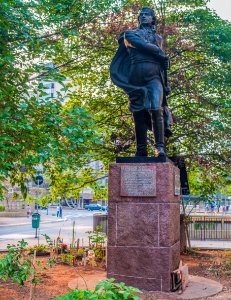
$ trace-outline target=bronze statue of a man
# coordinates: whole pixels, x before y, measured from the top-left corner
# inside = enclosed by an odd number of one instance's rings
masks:
[[[153,10],[148,7],[143,7],[138,17],[139,27],[134,30],[128,30],[122,33],[118,39],[119,47],[111,64],[110,71],[113,83],[123,89],[129,97],[129,108],[133,115],[135,127],[136,141],[137,150],[136,151],[136,156],[147,156],[147,133],[148,129],[153,130],[155,141],[155,149],[159,156],[165,155],[165,149],[164,144],[165,140],[165,136],[167,137],[172,134],[169,128],[170,118],[169,111],[167,108],[166,96],[170,89],[167,85],[167,71],[169,64],[169,59],[162,49],[162,38],[156,34],[154,27],[156,22],[156,18]]]

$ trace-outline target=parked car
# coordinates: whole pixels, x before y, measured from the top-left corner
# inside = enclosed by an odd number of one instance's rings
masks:
[[[38,209],[43,210],[47,210],[47,206],[39,206],[38,204]]]
[[[102,206],[102,211],[104,211],[108,212],[108,206]]]
[[[98,210],[102,210],[100,211],[105,210],[104,207],[99,204],[88,204],[90,205],[85,205],[85,209],[90,210],[88,211]]]

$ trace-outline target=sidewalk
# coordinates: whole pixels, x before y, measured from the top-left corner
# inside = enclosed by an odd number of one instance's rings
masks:
[[[32,223],[32,219],[31,215],[28,219],[25,215],[25,217],[1,217],[0,220],[0,227],[6,227],[4,226],[10,227],[8,226],[23,225],[31,225]],[[52,211],[52,213],[50,211],[48,216],[46,213],[46,211],[39,211],[40,217],[40,223],[46,223],[61,222],[66,220],[66,218],[58,218]]]
[[[216,249],[222,249],[220,250],[230,249],[231,251],[231,240],[191,240],[191,246],[192,248],[209,249],[209,250]]]
[[[41,219],[40,225],[38,229],[38,234],[39,238],[35,238],[36,230],[32,226],[32,217],[0,217],[0,251],[6,250],[8,244],[16,244],[20,240],[24,239],[31,246],[39,243],[44,245],[46,242],[44,236],[46,233],[53,241],[61,234],[64,243],[69,244],[71,243],[73,236],[73,226],[75,226],[75,230],[76,238],[80,238],[80,243],[88,245],[89,240],[87,232],[92,230],[93,226],[93,222],[92,213],[87,211],[79,212],[77,210],[73,210],[67,209],[63,211],[64,215],[62,219],[56,216],[56,208],[50,208],[47,216],[47,210],[39,210],[40,215]]]
[[[32,224],[32,220],[31,217],[27,218],[28,217],[19,217],[15,218],[11,217],[12,218],[6,217],[1,217],[0,222],[0,227],[6,227],[18,225],[18,226],[25,225],[30,225]],[[45,223],[62,222],[66,220],[66,218],[59,218],[50,216],[46,217],[45,218],[42,214],[40,221],[40,223],[45,224]]]

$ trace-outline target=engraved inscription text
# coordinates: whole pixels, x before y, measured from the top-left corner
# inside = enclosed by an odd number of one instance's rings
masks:
[[[121,166],[121,196],[142,196],[140,197],[156,196],[156,167],[154,166]]]

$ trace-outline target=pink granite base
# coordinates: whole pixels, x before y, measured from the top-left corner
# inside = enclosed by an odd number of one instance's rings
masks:
[[[169,162],[164,163],[120,164],[111,164],[109,176],[109,202],[108,225],[108,249],[107,272],[108,279],[112,277],[129,285],[149,291],[171,291],[171,272],[179,266],[180,257],[180,201],[179,196],[175,195],[175,184],[174,182],[175,174],[179,174],[179,169]],[[147,197],[125,196],[121,196],[121,169],[123,165],[155,166],[156,170],[156,195]]]

